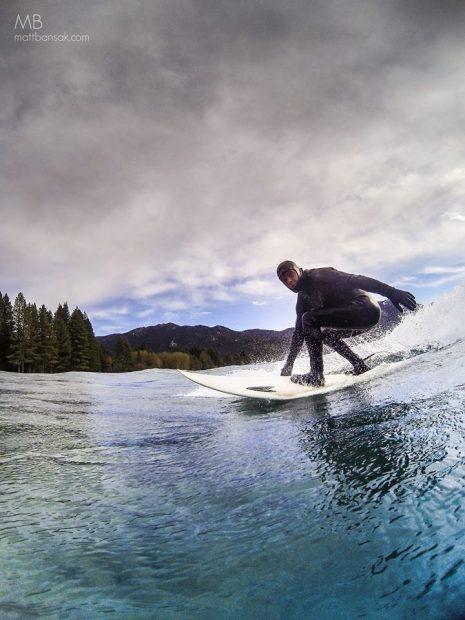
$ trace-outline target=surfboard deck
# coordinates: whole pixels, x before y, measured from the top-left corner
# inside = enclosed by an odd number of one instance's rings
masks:
[[[217,391],[236,396],[266,400],[291,400],[312,397],[344,388],[359,382],[362,378],[366,379],[371,374],[372,370],[358,376],[346,374],[329,374],[325,376],[326,385],[322,387],[314,387],[295,384],[287,377],[254,372],[235,375],[224,376],[191,371],[178,370],[182,375],[197,384]]]

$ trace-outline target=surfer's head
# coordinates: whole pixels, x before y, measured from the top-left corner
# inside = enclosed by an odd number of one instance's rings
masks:
[[[293,261],[287,260],[280,263],[277,268],[277,273],[278,277],[285,286],[291,290],[295,289],[297,285],[301,275],[301,270]]]

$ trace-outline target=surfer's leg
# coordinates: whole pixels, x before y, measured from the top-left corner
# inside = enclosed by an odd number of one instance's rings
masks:
[[[291,381],[302,384],[316,386],[324,386],[323,361],[323,339],[321,329],[314,320],[312,312],[306,312],[302,317],[302,323],[304,338],[308,350],[310,361],[310,373],[302,375],[292,375]]]
[[[340,355],[350,362],[354,370],[354,374],[361,374],[369,369],[361,357],[360,357],[344,342],[340,338],[336,330],[331,330],[327,329],[322,332],[323,343],[331,348]],[[363,333],[362,331],[357,333]]]

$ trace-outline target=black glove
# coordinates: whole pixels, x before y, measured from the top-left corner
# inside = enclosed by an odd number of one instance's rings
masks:
[[[399,312],[403,312],[402,306],[410,310],[415,310],[416,306],[417,306],[414,295],[406,291],[398,289],[393,289],[392,293],[390,294],[389,299]]]
[[[293,364],[288,362],[286,362],[281,371],[281,376],[289,376],[292,374],[292,370]]]

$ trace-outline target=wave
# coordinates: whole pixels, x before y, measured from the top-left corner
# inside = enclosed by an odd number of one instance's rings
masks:
[[[465,338],[465,282],[463,282],[452,291],[442,296],[436,300],[422,307],[416,313],[408,313],[397,327],[383,338],[377,341],[375,346],[386,348],[391,351],[426,350],[433,348],[440,348],[452,344]]]

